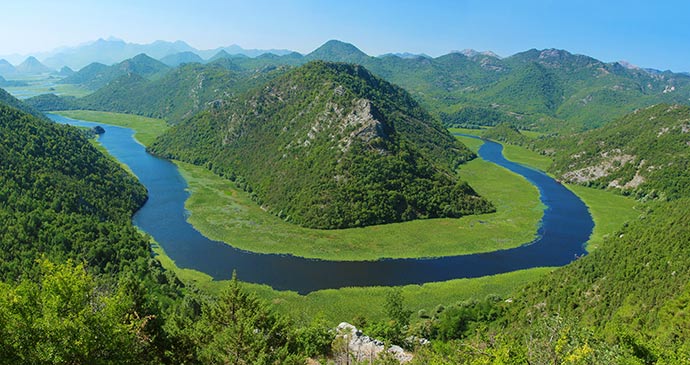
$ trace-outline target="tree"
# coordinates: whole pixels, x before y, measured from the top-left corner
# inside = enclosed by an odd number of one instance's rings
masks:
[[[288,350],[291,334],[289,324],[286,319],[273,313],[267,306],[253,295],[248,293],[241,288],[235,274],[228,286],[220,295],[218,299],[206,305],[202,310],[202,318],[197,327],[198,331],[198,343],[199,359],[206,364],[275,364],[300,363],[299,359],[289,355]]]

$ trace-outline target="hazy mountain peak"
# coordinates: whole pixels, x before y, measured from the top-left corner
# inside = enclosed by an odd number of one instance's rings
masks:
[[[33,56],[28,56],[26,60],[16,67],[17,72],[24,74],[39,74],[51,72],[52,70],[44,65]]]

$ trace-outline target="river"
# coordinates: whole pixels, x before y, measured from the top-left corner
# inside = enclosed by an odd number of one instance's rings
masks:
[[[273,289],[297,291],[302,294],[321,289],[355,286],[391,286],[441,281],[459,278],[471,278],[536,267],[564,265],[585,254],[584,245],[592,231],[594,224],[586,206],[575,194],[544,173],[507,160],[502,155],[502,145],[487,140],[479,149],[479,156],[523,176],[539,189],[541,200],[546,207],[536,239],[519,247],[485,253],[435,258],[411,259],[385,259],[374,261],[329,261],[274,254],[260,254],[237,249],[225,243],[207,239],[185,220],[189,214],[183,206],[189,195],[186,182],[172,162],[148,154],[143,146],[135,140],[131,129],[71,119],[57,115],[47,115],[57,123],[91,127],[101,125],[106,131],[100,138],[100,142],[112,155],[131,169],[148,190],[149,200],[133,217],[134,224],[152,236],[179,267],[201,271],[217,279],[230,279],[234,270],[241,281],[270,285]]]

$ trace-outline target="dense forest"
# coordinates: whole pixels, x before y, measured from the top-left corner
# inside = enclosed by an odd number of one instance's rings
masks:
[[[373,75],[362,67],[345,64],[314,62],[296,69],[256,90],[245,95],[241,101],[199,115],[166,133],[152,146],[151,151],[162,156],[207,166],[214,171],[231,179],[254,196],[257,202],[273,213],[297,224],[317,228],[339,228],[387,223],[421,218],[454,217],[493,210],[491,204],[481,198],[465,183],[457,179],[454,170],[457,165],[475,156],[459,143],[403,90]]]
[[[137,181],[114,162],[96,150],[77,129],[38,119],[4,104],[0,104],[0,156],[3,162],[0,166],[0,241],[2,248],[0,273],[0,364],[97,364],[224,363],[228,361],[257,364],[302,363],[305,356],[326,353],[331,346],[327,328],[320,323],[298,328],[239,287],[237,281],[217,298],[200,294],[193,288],[185,287],[171,272],[165,271],[151,254],[149,240],[131,225],[131,216],[146,200],[146,191]]]

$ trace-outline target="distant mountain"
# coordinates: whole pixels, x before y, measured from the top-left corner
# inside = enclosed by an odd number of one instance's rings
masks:
[[[238,55],[237,54],[233,55],[222,49],[216,53],[211,56],[208,60],[210,62],[221,59],[242,58],[246,58],[249,56],[241,55],[242,54]]]
[[[423,54],[415,54],[407,52],[402,52],[404,53],[389,53],[381,55],[378,57],[380,58],[393,56],[405,59],[424,58],[430,59],[432,57],[422,53]]]
[[[180,66],[157,79],[150,81],[134,73],[123,75],[116,79],[106,86],[87,96],[77,101],[82,108],[132,113],[161,118],[173,123],[178,123],[187,118],[206,108],[207,104],[215,100],[223,100],[232,95],[240,80],[238,75],[218,65],[204,65],[193,63]]]
[[[67,77],[72,75],[76,72],[67,66],[63,66],[58,73],[59,76]]]
[[[490,211],[492,207],[466,184],[458,180],[454,172],[457,165],[473,157],[472,153],[459,143],[403,90],[373,75],[361,66],[316,61],[297,68],[232,102],[198,115],[162,136],[151,149],[155,153],[213,167],[216,172],[235,180],[253,194],[261,205],[275,214],[303,226],[319,228],[341,228],[404,221],[418,218],[451,217]]]
[[[34,57],[29,57],[23,62],[19,65],[15,67],[18,73],[24,75],[37,75],[49,73],[54,71],[43,64]]]
[[[99,84],[101,83],[96,81],[102,78],[104,74],[109,68],[109,66],[99,63],[94,62],[86,66],[75,73],[58,82],[64,84],[79,84],[83,85],[90,84]]]
[[[119,77],[128,74],[135,74],[146,78],[162,74],[170,69],[167,65],[144,54],[140,54],[130,59],[121,62],[112,66],[108,66],[97,63],[93,63],[74,74],[58,82],[65,84],[78,84],[92,90],[99,89]]]
[[[648,194],[653,197],[676,198],[690,196],[690,106],[661,104],[649,108],[638,110],[616,121],[597,129],[547,142],[546,150],[556,151],[552,172],[565,181],[585,184],[606,188],[614,188],[637,194],[639,198]]]
[[[218,52],[223,51],[230,55],[241,55],[249,57],[257,57],[264,54],[272,54],[281,56],[288,54],[295,52],[294,51],[283,49],[269,49],[265,50],[259,49],[245,49],[237,45],[229,45],[231,46],[224,47],[208,50],[199,50],[195,51],[198,55],[205,59],[209,59],[218,53]]]
[[[82,98],[62,97],[51,94],[41,95],[27,99],[27,103],[42,111],[69,109],[86,109],[110,111],[136,114],[164,119],[172,124],[177,124],[199,112],[213,106],[225,103],[228,99],[266,82],[285,72],[284,68],[276,67],[253,71],[242,71],[237,65],[229,69],[222,60],[206,64],[192,63],[182,65],[156,77],[148,79],[136,73],[131,72],[123,74],[112,80],[105,86]]]
[[[150,44],[142,44],[128,43],[118,39],[99,40],[79,46],[64,49],[51,56],[47,57],[44,61],[45,64],[55,68],[67,66],[73,69],[80,69],[94,62],[111,65],[144,53],[156,59],[180,52],[195,51],[195,49],[184,42],[180,41],[172,42],[160,41],[156,41]]]
[[[305,60],[319,60],[335,62],[345,62],[357,64],[364,64],[370,57],[352,44],[336,40],[330,40],[312,52],[305,56]]]
[[[15,67],[6,60],[4,59],[0,59],[0,76],[7,77],[13,77],[17,75],[17,71]]]
[[[176,67],[182,64],[189,63],[202,63],[205,61],[198,55],[190,51],[182,52],[168,55],[160,59],[161,62],[171,67]]]

